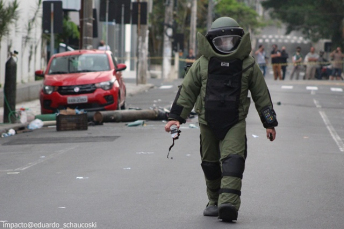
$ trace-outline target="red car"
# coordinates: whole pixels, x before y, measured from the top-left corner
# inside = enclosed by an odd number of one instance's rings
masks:
[[[42,90],[40,92],[41,114],[55,113],[59,110],[64,109],[68,107],[74,109],[82,109],[86,111],[93,111],[110,110],[125,109],[126,88],[122,78],[122,71],[126,69],[126,64],[117,64],[115,59],[110,51],[90,50],[77,50],[56,54],[52,56],[45,71],[41,70],[36,71],[35,75],[44,77]]]

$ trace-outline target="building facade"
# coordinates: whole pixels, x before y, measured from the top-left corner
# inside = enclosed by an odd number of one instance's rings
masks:
[[[18,55],[14,58],[17,63],[17,83],[26,83],[34,80],[34,71],[43,68],[45,54],[42,50],[42,3],[37,0],[18,0],[19,7],[18,8],[18,20],[17,20],[11,24],[8,34],[2,38],[0,50],[0,83],[3,88],[5,81],[5,66],[11,52],[17,51]],[[3,0],[5,6],[13,2],[13,0]]]

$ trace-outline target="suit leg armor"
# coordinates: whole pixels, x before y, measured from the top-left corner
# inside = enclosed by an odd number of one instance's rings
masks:
[[[245,166],[246,150],[246,131],[245,133],[246,122],[243,120],[232,127],[227,133],[223,140],[218,140],[211,127],[202,124],[200,125],[201,135],[201,152],[202,163],[201,165],[205,175],[208,199],[210,204],[216,204],[220,207],[220,204],[230,203],[238,210],[240,206],[241,182]]]
[[[207,189],[207,194],[209,201],[209,205],[217,205],[222,175],[220,162],[219,141],[214,135],[212,131],[208,126],[201,124],[200,127],[201,132],[200,139],[201,146],[200,147],[200,152],[202,161],[201,165],[205,176],[206,185]]]
[[[219,205],[229,203],[233,205],[238,211],[241,203],[240,199],[243,174],[245,167],[245,161],[247,153],[247,143],[245,127],[246,129],[246,123],[243,119],[230,129],[224,139],[220,143],[222,174],[221,185],[219,193],[220,193],[218,203]]]

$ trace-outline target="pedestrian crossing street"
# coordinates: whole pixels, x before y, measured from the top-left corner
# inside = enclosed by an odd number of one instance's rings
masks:
[[[343,88],[339,87],[329,87],[331,88],[326,87],[321,89],[324,90],[329,90],[333,92],[343,92]],[[317,86],[304,86],[305,90],[315,91],[319,90],[319,87]],[[283,85],[282,84],[281,89],[287,90],[291,90],[294,89],[294,86],[290,85]]]

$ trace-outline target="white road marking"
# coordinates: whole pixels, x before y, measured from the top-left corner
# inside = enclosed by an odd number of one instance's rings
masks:
[[[318,87],[314,86],[308,86],[307,85],[306,90],[318,90]]]
[[[331,88],[331,91],[336,92],[343,92],[343,89],[341,88]]]
[[[7,169],[9,170],[0,170],[0,173],[4,173],[13,172],[15,170],[11,169]]]
[[[154,152],[136,152],[136,154],[154,154]]]
[[[283,89],[293,89],[293,86],[290,86],[284,85],[280,87]]]
[[[327,116],[323,110],[319,110],[319,113],[323,120],[326,126],[332,137],[336,143],[339,148],[340,151],[343,152],[344,152],[344,144],[342,140],[330,122]],[[318,101],[314,100],[314,102],[317,108],[321,108]]]
[[[71,147],[66,149],[59,150],[52,154],[43,158],[41,158],[38,160],[34,162],[29,163],[26,165],[25,166],[14,169],[13,171],[23,171],[29,168],[41,163],[45,161],[53,158],[68,151],[72,150],[76,148],[77,148],[77,146],[73,146],[75,147]]]
[[[76,177],[76,179],[88,179],[90,177]]]
[[[162,85],[164,86],[160,86],[159,89],[169,89],[173,87],[173,85]]]
[[[321,106],[318,101],[314,99],[314,102],[317,108],[321,108]]]

